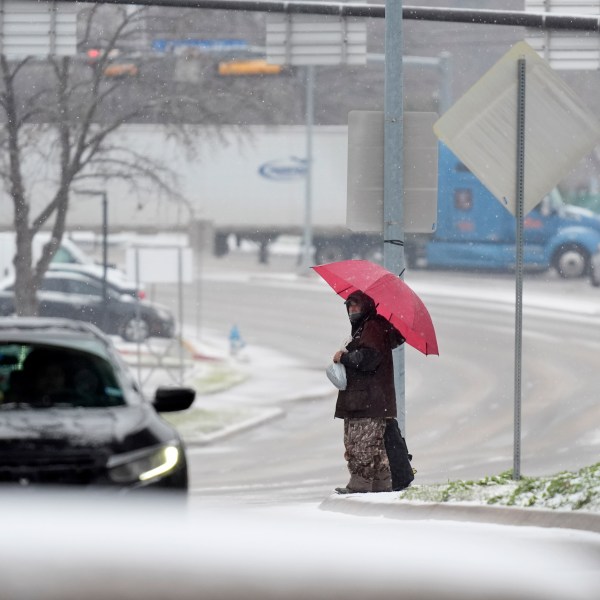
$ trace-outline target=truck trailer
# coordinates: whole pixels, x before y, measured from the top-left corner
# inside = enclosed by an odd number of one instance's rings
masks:
[[[347,126],[314,126],[311,186],[307,188],[307,138],[304,126],[254,126],[222,129],[216,138],[201,128],[195,128],[201,143],[197,155],[190,156],[159,127],[152,125],[128,125],[120,130],[121,142],[136,152],[147,154],[176,174],[184,201],[175,201],[151,190],[133,189],[121,181],[107,180],[106,188],[109,205],[109,227],[112,232],[127,230],[147,231],[188,230],[191,223],[203,223],[202,232],[211,238],[211,246],[218,256],[227,253],[229,237],[257,242],[262,251],[259,256],[266,257],[269,244],[282,235],[303,235],[307,203],[310,200],[312,232],[316,264],[347,258],[379,258],[382,253],[382,234],[351,232],[346,228],[347,166]],[[437,229],[430,234],[408,235],[404,241],[408,267],[509,270],[515,267],[515,219],[448,148],[441,145],[439,151]],[[598,253],[600,241],[600,217],[589,211],[564,204],[555,189],[525,219],[525,268],[543,270],[553,267],[564,277],[580,276],[591,272],[591,257]],[[89,198],[72,198],[67,222],[71,230],[98,227],[101,206],[94,206]]]
[[[119,143],[146,155],[174,172],[184,201],[178,201],[150,190],[132,189],[129,183],[112,180],[106,182],[110,231],[136,230],[143,231],[187,230],[191,221],[204,224],[200,231],[212,237],[211,247],[218,256],[228,252],[228,238],[233,235],[239,240],[251,240],[266,250],[270,243],[282,235],[302,235],[304,231],[307,199],[310,200],[312,230],[317,262],[327,262],[348,255],[369,256],[381,242],[381,235],[349,232],[346,227],[346,188],[347,126],[318,126],[314,128],[312,143],[313,153],[310,194],[307,188],[306,134],[303,126],[251,126],[242,128],[223,127],[217,135],[206,128],[195,128],[200,140],[198,153],[190,155],[161,129],[152,125],[128,125],[121,128]],[[89,199],[73,196],[67,221],[71,230],[98,228],[100,207]]]

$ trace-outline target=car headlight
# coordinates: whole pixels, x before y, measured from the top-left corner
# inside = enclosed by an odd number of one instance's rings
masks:
[[[107,466],[110,479],[116,483],[123,483],[146,482],[163,476],[174,470],[181,463],[182,453],[179,444],[172,443],[131,452],[110,457]]]

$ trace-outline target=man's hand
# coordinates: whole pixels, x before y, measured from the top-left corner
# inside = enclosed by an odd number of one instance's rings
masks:
[[[341,351],[336,352],[333,358],[333,362],[335,363],[339,363],[341,359],[341,357],[344,353],[344,352],[340,350]]]

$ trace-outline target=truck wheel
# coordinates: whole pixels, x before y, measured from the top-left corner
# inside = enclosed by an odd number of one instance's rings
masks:
[[[406,266],[411,269],[416,269],[419,267],[417,257],[417,248],[413,245],[405,246],[404,252],[405,254],[405,258]]]
[[[383,249],[380,245],[375,245],[369,247],[364,250],[363,254],[363,258],[377,264],[383,264]]]
[[[346,257],[346,252],[344,246],[334,243],[329,243],[322,246],[317,246],[316,250],[315,259],[317,264],[322,264],[344,260]]]
[[[227,240],[228,236],[222,233],[217,233],[214,238],[214,255],[218,257],[226,255],[229,251],[228,242]]]
[[[588,252],[575,244],[570,246],[564,246],[559,249],[555,255],[553,263],[560,276],[564,278],[575,278],[584,276],[588,272],[589,266],[589,257]]]

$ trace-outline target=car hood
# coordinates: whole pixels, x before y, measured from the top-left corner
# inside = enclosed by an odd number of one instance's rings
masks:
[[[571,205],[565,205],[563,209],[563,216],[581,224],[586,225],[595,229],[600,230],[600,216],[588,209],[582,207]]]
[[[153,415],[153,408],[144,406],[122,406],[98,409],[80,408],[8,409],[1,411],[0,428],[0,449],[17,450],[22,447],[31,451],[38,446],[62,448],[103,448],[112,453],[125,452],[159,442],[150,426]]]

